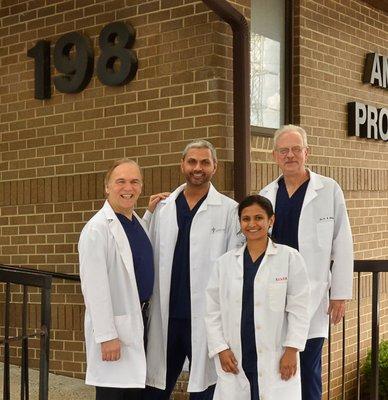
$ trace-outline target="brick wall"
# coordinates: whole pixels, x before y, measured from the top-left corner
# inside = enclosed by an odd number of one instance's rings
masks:
[[[181,150],[190,139],[198,137],[208,138],[217,146],[220,161],[215,183],[224,193],[233,193],[231,30],[199,1],[185,0],[118,0],[101,2],[94,0],[48,1],[40,0],[3,0],[0,10],[0,256],[0,263],[27,266],[68,273],[78,273],[77,242],[82,226],[103,202],[103,173],[113,160],[125,156],[134,158],[143,166],[145,185],[138,207],[144,208],[151,193],[174,188],[181,182],[178,165]],[[345,190],[354,235],[356,258],[386,258],[388,254],[387,239],[388,209],[387,148],[385,143],[346,137],[346,102],[357,100],[383,107],[388,96],[385,91],[361,84],[365,52],[373,51],[386,54],[388,16],[357,0],[295,0],[295,54],[294,121],[306,127],[310,135],[312,169],[335,178]],[[34,99],[34,66],[26,51],[41,39],[51,40],[52,47],[62,34],[76,30],[90,37],[97,58],[99,54],[97,39],[101,28],[112,21],[130,21],[138,33],[134,48],[139,59],[139,70],[134,80],[123,87],[104,87],[95,76],[83,92],[76,94],[63,94],[53,89],[52,99],[43,101]],[[85,370],[82,326],[83,322],[83,302],[78,285],[58,281],[53,288],[53,321],[51,367],[57,373],[82,377]],[[279,174],[270,155],[271,139],[252,136],[252,190],[257,190]],[[36,327],[39,314],[37,293],[30,294],[30,328]],[[232,3],[249,18],[251,0],[239,0]],[[14,288],[13,299],[20,302],[19,288]],[[17,349],[12,354],[16,363]]]

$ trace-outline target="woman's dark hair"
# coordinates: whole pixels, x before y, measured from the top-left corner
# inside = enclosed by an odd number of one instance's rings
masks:
[[[243,210],[246,208],[255,204],[259,206],[264,210],[268,217],[269,218],[271,218],[274,214],[273,208],[271,202],[266,198],[260,195],[250,195],[244,199],[239,203],[238,210],[238,215],[239,219],[241,219],[241,215]]]

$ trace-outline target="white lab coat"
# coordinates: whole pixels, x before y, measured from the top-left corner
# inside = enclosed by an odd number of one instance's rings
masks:
[[[301,385],[299,367],[296,375],[288,381],[282,381],[279,372],[279,363],[285,347],[293,347],[303,351],[307,337],[309,322],[309,309],[310,289],[304,260],[296,250],[287,246],[275,244],[269,240],[266,252],[254,280],[254,313],[255,335],[258,363],[258,380],[260,400],[301,400]],[[206,323],[209,351],[209,355],[216,360],[218,379],[213,400],[251,400],[249,382],[242,368],[241,324],[244,259],[245,244],[243,247],[230,251],[222,256],[216,261],[206,293],[207,303]],[[225,373],[220,364],[218,353],[229,348],[233,352],[238,363],[239,374]]]
[[[353,245],[351,231],[344,198],[342,190],[333,179],[319,175],[309,170],[310,178],[303,203],[298,228],[299,251],[305,260],[313,295],[310,312],[312,316],[308,338],[327,337],[328,333],[329,318],[327,314],[329,303],[328,291],[331,289],[330,299],[352,299],[353,263]],[[260,194],[268,198],[275,209],[279,178],[260,190]],[[333,263],[330,271],[331,261]]]
[[[237,202],[221,194],[211,185],[207,196],[201,205],[193,219],[190,232],[190,289],[191,301],[192,359],[188,389],[189,393],[202,391],[216,382],[216,376],[214,362],[208,358],[204,317],[205,313],[205,290],[209,279],[212,266],[215,259],[230,249],[241,243],[241,238],[238,234],[239,228],[237,213]],[[149,223],[150,236],[154,248],[155,280],[153,295],[150,308],[147,353],[147,385],[165,390],[166,380],[166,361],[171,273],[174,253],[178,232],[175,201],[180,192],[185,189],[185,184],[179,187],[166,199],[160,202],[153,214],[147,212],[143,218]]]
[[[144,329],[140,304],[130,245],[125,231],[107,200],[101,209],[92,217],[82,230],[79,242],[80,272],[82,290],[86,304],[85,321],[85,334],[87,361],[86,384],[97,386],[128,388],[140,388],[145,387],[146,370],[146,363],[143,339]],[[121,344],[121,356],[119,360],[113,362],[102,361],[101,350],[101,343],[119,337]],[[143,221],[134,213],[133,215],[143,226]]]

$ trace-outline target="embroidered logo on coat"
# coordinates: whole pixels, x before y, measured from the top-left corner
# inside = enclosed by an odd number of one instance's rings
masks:
[[[288,278],[286,277],[278,277],[274,279],[277,281],[275,282],[283,282],[288,280]]]

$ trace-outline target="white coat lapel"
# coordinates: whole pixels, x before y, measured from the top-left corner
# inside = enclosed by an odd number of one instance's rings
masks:
[[[159,226],[158,243],[154,244],[159,252],[158,259],[155,260],[156,268],[159,268],[159,278],[157,284],[159,288],[159,294],[161,301],[161,312],[162,330],[165,344],[167,341],[168,321],[169,307],[168,309],[172,267],[175,246],[171,244],[175,244],[178,236],[178,225],[176,211],[176,199],[186,185],[184,184],[179,187],[166,198],[160,202]]]
[[[244,252],[246,248],[246,244],[243,245],[243,246],[235,250],[235,255],[237,259],[237,263],[238,269],[236,275],[237,278],[243,278],[244,264]]]
[[[114,238],[121,257],[130,278],[130,282],[136,282],[134,273],[133,262],[132,254],[128,239],[122,226],[115,213],[111,207],[108,201],[106,201],[103,207],[104,212],[108,221],[108,227]]]
[[[317,195],[317,190],[323,188],[323,184],[321,180],[317,174],[308,169],[310,177],[310,181],[308,185],[302,207],[302,211]]]
[[[281,174],[276,180],[271,183],[265,188],[263,190],[261,193],[262,195],[268,199],[272,203],[273,207],[273,209],[275,209],[276,203],[276,197],[279,185],[278,184],[279,179],[283,176]]]
[[[221,195],[210,182],[210,185],[208,193],[205,199],[201,205],[197,212],[197,214],[207,210],[209,204],[210,205],[220,205],[222,204]]]
[[[160,213],[160,246],[162,247],[164,242],[169,245],[166,247],[170,247],[170,243],[175,243],[178,233],[178,228],[176,212],[176,204],[175,202],[180,193],[184,190],[186,184],[183,184],[176,189],[165,199],[160,202],[162,206]]]
[[[139,223],[142,227],[146,234],[149,240],[150,238],[149,234],[148,229],[145,222],[144,222],[142,218],[140,218],[138,214],[135,212],[133,212],[133,214],[136,218]]]
[[[273,241],[269,238],[265,254],[262,260],[259,268],[257,272],[256,277],[259,277],[267,279],[268,273],[269,275],[268,263],[271,256],[277,253],[277,248]]]

